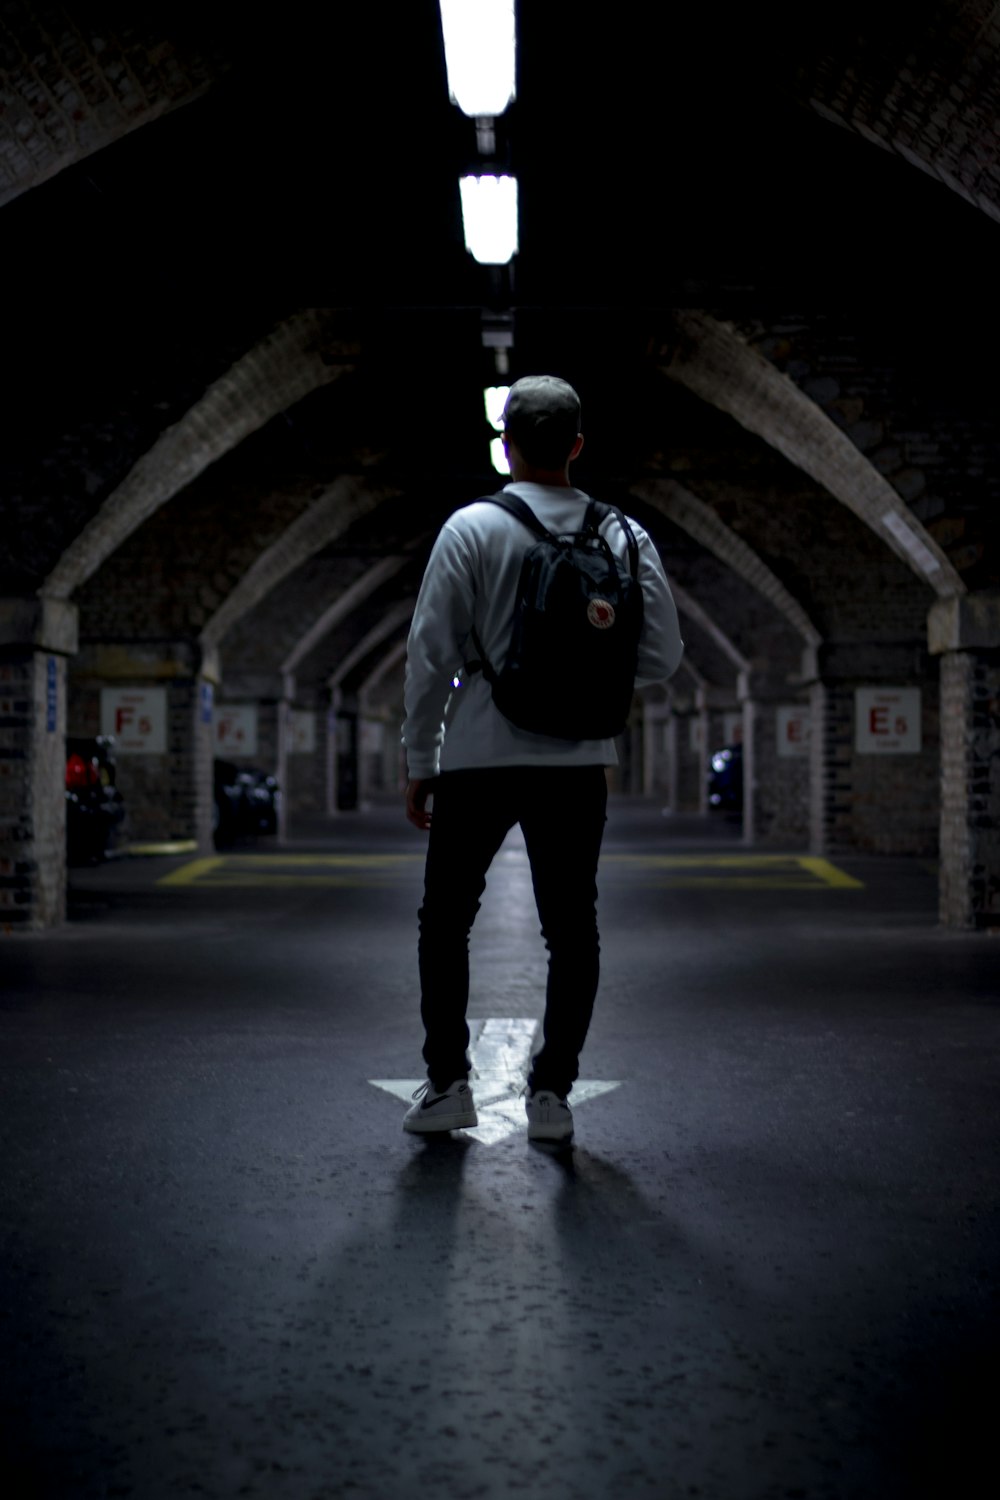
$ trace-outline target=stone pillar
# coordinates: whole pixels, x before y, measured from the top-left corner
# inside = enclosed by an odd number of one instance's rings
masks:
[[[168,687],[169,718],[168,723],[170,797],[170,841],[194,841],[201,852],[212,849],[213,812],[214,700],[217,684],[200,672],[195,676],[176,679]]]
[[[300,815],[311,817],[326,812],[328,804],[330,767],[328,745],[331,729],[331,714],[326,688],[317,684],[299,689],[292,677],[286,675],[284,696],[281,706],[283,728],[279,764],[279,776],[284,792],[281,803],[280,833],[284,837],[288,826],[286,819],[292,822]]]
[[[287,838],[291,796],[289,766],[292,735],[292,721],[294,685],[290,685],[293,691],[284,690],[274,704],[276,732],[276,749],[274,774],[278,782],[279,796],[277,827],[277,838],[283,842]]]
[[[327,753],[327,789],[326,810],[329,815],[335,816],[339,810],[339,776],[341,745],[343,730],[340,714],[343,702],[342,690],[335,686],[331,691],[331,700],[328,718]]]
[[[664,739],[667,777],[666,798],[667,807],[673,815],[679,811],[679,769],[678,752],[679,722],[671,704],[670,713],[665,726],[665,735]]]
[[[928,624],[929,649],[940,658],[941,702],[941,803],[939,912],[943,925],[960,929],[986,929],[1000,926],[1000,593],[957,596],[939,601],[931,608]]]
[[[669,775],[666,730],[670,712],[669,700],[663,688],[649,690],[642,695],[643,722],[642,777],[642,794],[648,798],[669,796]]]
[[[702,784],[706,775],[703,752],[696,740],[700,732],[701,712],[692,699],[674,699],[671,723],[673,727],[671,737],[675,797],[670,801],[674,813],[697,813],[702,807]]]
[[[813,853],[849,852],[936,855],[938,844],[938,802],[940,771],[939,685],[923,642],[872,642],[829,642],[804,654],[802,687],[808,690],[811,718],[809,840]],[[859,742],[859,693],[887,692],[919,690],[921,712],[914,726],[916,749],[882,752]]]
[[[759,787],[760,776],[758,736],[761,722],[760,709],[751,696],[746,674],[741,673],[739,687],[742,712],[743,780],[742,836],[744,844],[751,846],[756,843],[758,835]]]
[[[779,717],[784,721],[783,709],[806,708],[801,687],[774,675],[766,675],[755,671],[752,675],[740,674],[740,688],[743,710],[744,779],[744,842],[748,844],[804,845],[809,835],[809,761],[807,744],[802,745],[803,755],[784,753],[778,737]]]
[[[334,691],[335,724],[335,746],[331,814],[357,810],[359,803],[359,719],[356,697],[345,694],[337,687]]]
[[[59,599],[0,599],[0,928],[6,931],[43,929],[57,924],[66,917],[66,662],[77,649],[77,607]]]
[[[709,691],[706,687],[698,686],[695,698],[697,727],[695,732],[696,750],[700,764],[697,793],[698,799],[697,809],[700,815],[707,816],[709,808],[708,797],[708,757],[710,753],[709,738],[710,722],[709,699]]]

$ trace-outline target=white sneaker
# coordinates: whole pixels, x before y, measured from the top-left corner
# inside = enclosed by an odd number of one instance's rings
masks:
[[[403,1122],[404,1130],[417,1133],[438,1132],[477,1126],[478,1122],[472,1091],[466,1079],[455,1080],[443,1093],[434,1092],[429,1079],[413,1093],[414,1104],[407,1110]]]
[[[554,1141],[567,1140],[572,1137],[574,1129],[572,1112],[567,1100],[548,1090],[539,1090],[525,1094],[525,1105],[528,1123],[528,1139]]]

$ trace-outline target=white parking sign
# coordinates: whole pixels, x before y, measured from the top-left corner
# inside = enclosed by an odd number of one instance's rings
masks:
[[[901,754],[918,753],[921,749],[921,690],[917,688],[869,688],[857,688],[855,696],[856,749],[859,754]]]
[[[101,690],[101,734],[114,737],[116,753],[120,755],[165,753],[167,746],[167,696],[165,688],[146,688],[114,687]]]
[[[216,752],[221,758],[257,755],[257,706],[252,704],[226,704],[219,707],[216,714]]]

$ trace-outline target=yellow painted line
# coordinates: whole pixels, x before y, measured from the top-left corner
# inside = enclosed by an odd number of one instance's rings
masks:
[[[298,869],[311,868],[388,868],[404,863],[423,862],[425,856],[421,854],[287,854],[276,851],[268,854],[246,854],[232,853],[224,856],[229,867],[270,869],[276,866]]]
[[[384,889],[391,884],[390,880],[330,874],[302,875],[275,873],[223,871],[217,875],[192,881],[201,889],[249,888],[270,889],[375,888]]]
[[[424,854],[271,854],[219,855],[195,860],[159,880],[159,884],[208,888],[385,888],[395,874],[423,862]],[[618,866],[625,874],[634,871],[644,884],[657,889],[794,890],[864,889],[864,884],[819,856],[769,854],[681,855],[643,855],[609,854],[602,863]]]
[[[613,863],[640,871],[676,871],[674,878],[653,883],[662,888],[695,887],[733,890],[738,889],[864,889],[864,884],[821,857],[800,855],[761,854],[693,855],[620,855],[607,855],[602,863]],[[726,871],[732,873],[698,875],[699,870]]]
[[[229,855],[202,858],[185,865],[159,880],[158,884],[218,889],[227,887],[296,888],[317,887],[384,886],[393,872],[423,861],[424,855],[281,855]]]
[[[798,862],[803,868],[808,870],[831,887],[845,889],[864,889],[864,883],[849,875],[821,857],[804,856],[799,858]]]
[[[183,866],[160,879],[156,884],[177,885],[188,885],[196,882],[226,862],[224,855],[199,859]]]
[[[816,891],[830,889],[826,884],[804,878],[773,876],[704,876],[690,875],[655,881],[643,882],[647,887],[652,888],[677,890],[684,889],[708,889],[734,891],[765,890],[772,891]]]
[[[803,856],[784,854],[715,854],[651,855],[607,854],[602,857],[602,863],[615,862],[655,868],[687,868],[696,867],[741,868],[761,868],[777,865],[793,865],[799,863]]]

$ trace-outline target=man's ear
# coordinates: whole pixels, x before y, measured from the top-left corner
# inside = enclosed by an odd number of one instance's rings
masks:
[[[582,433],[577,435],[574,445],[568,456],[567,462],[571,462],[577,458],[581,451],[584,444],[584,437]]]

